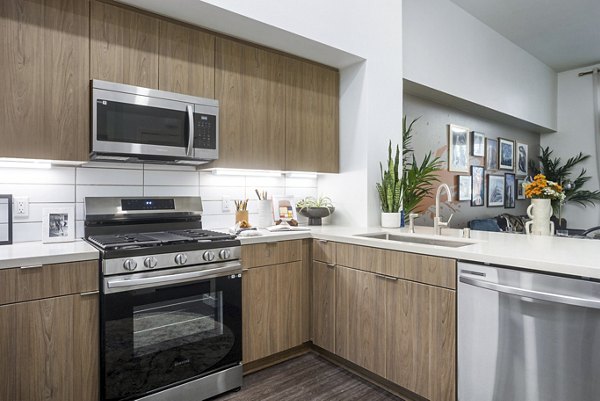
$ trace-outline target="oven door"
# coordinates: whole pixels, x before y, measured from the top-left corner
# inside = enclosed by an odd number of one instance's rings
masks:
[[[101,308],[102,322],[101,344],[102,348],[102,400],[130,400],[240,363],[242,354],[241,337],[241,266],[238,261],[218,264],[199,266],[105,278]]]

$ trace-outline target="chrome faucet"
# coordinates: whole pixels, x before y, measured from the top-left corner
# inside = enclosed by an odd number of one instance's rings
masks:
[[[419,216],[417,213],[410,213],[408,217],[409,217],[409,232],[411,233],[415,233],[414,220],[416,218]]]
[[[451,202],[451,192],[449,186],[444,183],[438,186],[436,194],[435,203],[434,231],[435,235],[441,235],[441,229],[444,227],[448,227],[449,223],[453,216],[453,213],[447,222],[443,222],[440,216],[440,199],[442,190],[445,190],[447,195],[447,200]]]

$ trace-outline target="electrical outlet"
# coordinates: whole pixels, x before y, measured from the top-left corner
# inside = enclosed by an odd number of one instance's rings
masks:
[[[225,194],[222,198],[222,212],[224,213],[228,213],[232,211],[231,199],[230,196],[225,196]]]
[[[21,196],[19,197],[14,197],[15,217],[28,217],[29,215],[29,200],[27,196]]]

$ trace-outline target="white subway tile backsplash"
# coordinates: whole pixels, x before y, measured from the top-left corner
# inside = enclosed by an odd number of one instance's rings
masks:
[[[250,176],[246,176],[246,187],[253,188],[257,188],[260,190],[261,187],[285,187],[285,179],[283,176],[277,177],[270,177]]]
[[[199,188],[196,186],[143,186],[144,191],[143,195],[146,196],[198,196],[199,192]]]
[[[316,198],[317,196],[317,188],[307,188],[303,187],[299,188],[291,188],[287,187],[286,190],[286,195],[288,196],[292,196],[297,199],[295,200],[297,201],[302,199],[306,197],[312,197]]]
[[[285,182],[285,186],[288,187],[295,187],[312,188],[316,188],[317,186],[317,179],[315,178],[294,178],[286,177]]]
[[[117,169],[82,168],[77,168],[76,181],[77,185],[137,185],[143,185],[143,170]]]
[[[5,194],[12,194],[13,196],[25,196],[29,197],[29,202],[71,202],[74,200],[75,192],[75,185],[57,185],[35,184],[0,184],[0,193]]]
[[[220,215],[203,215],[202,221],[203,225],[203,228],[208,229],[219,229],[228,228],[234,226],[235,222],[235,214],[222,214]]]
[[[13,224],[13,243],[19,242],[40,241],[42,238],[42,222],[27,222],[23,223]]]
[[[75,169],[71,167],[54,167],[50,169],[6,168],[0,169],[0,184],[75,184]]]
[[[203,211],[203,215],[214,215],[223,214],[222,209],[222,203],[221,201],[213,200],[205,200],[203,197],[202,201]],[[232,201],[232,210],[236,209],[235,208]]]
[[[199,186],[199,174],[195,171],[173,171],[151,170],[144,170],[144,179],[143,183],[146,187],[150,185],[155,186],[163,185],[168,186]]]
[[[76,228],[75,234],[75,238],[83,238],[84,236],[84,221],[76,221],[75,224],[75,230]]]
[[[239,199],[246,199],[246,189],[243,187],[207,187],[200,185],[200,195],[203,200],[222,200],[222,196],[229,196],[232,200]]]
[[[79,203],[75,203],[75,212],[76,220],[81,220],[81,221],[85,220],[85,210],[84,203],[78,202]]]
[[[137,186],[120,186],[98,185],[77,185],[77,189],[75,201],[78,202],[84,202],[84,197],[101,197],[124,196],[143,196],[143,188],[141,185]]]
[[[199,172],[200,186],[227,187],[244,187],[246,184],[246,176],[228,176],[216,175],[211,172]]]

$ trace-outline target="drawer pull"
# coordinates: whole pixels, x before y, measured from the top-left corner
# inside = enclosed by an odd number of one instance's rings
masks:
[[[85,296],[89,296],[99,294],[99,291],[97,290],[95,291],[93,291],[80,293],[80,296],[84,297]]]
[[[390,276],[376,273],[375,276],[388,280],[396,281],[399,279],[396,277]]]
[[[317,241],[321,243],[326,244],[330,241],[327,240],[319,239]]]
[[[39,265],[34,265],[22,266],[19,268],[24,269],[34,269],[43,267],[43,265],[41,264],[37,264]]]
[[[246,269],[242,269],[242,272],[246,272],[250,270],[247,268]]]
[[[326,266],[329,268],[335,268],[336,266],[336,265],[332,263],[328,263]]]

